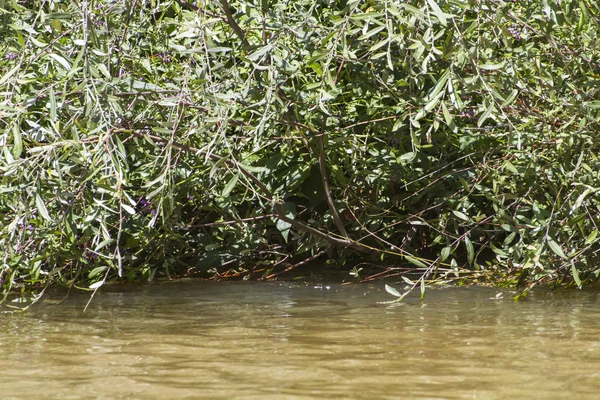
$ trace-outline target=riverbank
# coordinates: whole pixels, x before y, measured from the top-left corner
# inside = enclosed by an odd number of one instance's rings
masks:
[[[599,6],[585,2],[525,2],[429,0],[366,2],[275,1],[266,10],[246,0],[210,2],[201,6],[181,1],[125,2],[53,2],[36,0],[4,4],[0,19],[0,94],[0,284],[4,291],[39,292],[49,285],[97,289],[108,282],[133,282],[189,276],[248,276],[274,279],[306,259],[347,267],[347,274],[371,276],[377,272],[353,270],[355,264],[410,266],[422,276],[410,279],[420,288],[438,271],[455,271],[522,287],[551,284],[582,286],[595,283],[600,275],[599,102],[595,88],[600,70],[598,32]]]

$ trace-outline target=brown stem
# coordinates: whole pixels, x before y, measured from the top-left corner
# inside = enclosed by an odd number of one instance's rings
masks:
[[[275,214],[269,214],[265,215],[262,215],[254,217],[245,218],[237,220],[226,221],[209,223],[201,224],[195,224],[186,226],[186,228],[191,229],[195,229],[211,227],[220,226],[233,225],[240,224],[246,222],[252,222],[263,219],[275,217]]]
[[[318,258],[326,253],[326,251],[322,250],[314,255],[309,257],[302,261],[287,267],[286,269],[280,272],[271,274],[265,277],[264,279],[270,279],[279,276],[279,275],[290,271],[291,270],[308,263]]]
[[[328,205],[334,219],[334,221],[339,231],[343,237],[348,238],[348,235],[345,229],[343,222],[339,216],[332,198],[329,186],[328,179],[324,148],[324,143],[325,139],[324,136],[320,136],[317,140],[318,144],[318,158],[320,169],[321,179],[322,183],[325,193]]]
[[[148,138],[154,141],[170,145],[175,148],[191,153],[204,156],[216,161],[222,161],[237,169],[260,189],[264,197],[272,203],[276,213],[276,217],[298,229],[309,233],[319,238],[329,242],[344,247],[348,247],[366,253],[371,254],[374,250],[346,238],[341,238],[325,233],[302,222],[288,218],[285,214],[280,200],[275,199],[273,195],[265,185],[255,176],[249,171],[244,168],[244,166],[233,160],[189,146],[165,139],[157,136],[128,129],[117,129],[112,132],[119,133],[129,133],[135,136],[143,139]]]
[[[229,4],[227,0],[221,0],[222,6],[227,18],[228,23],[235,33],[240,39],[245,46],[249,44],[246,38],[244,33],[233,17]]]

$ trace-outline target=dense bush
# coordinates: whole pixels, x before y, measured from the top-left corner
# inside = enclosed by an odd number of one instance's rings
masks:
[[[111,277],[146,278],[201,272],[232,274],[260,269],[265,275],[275,266],[325,253],[337,259],[356,257],[400,263],[404,260],[424,271],[466,269],[493,272],[497,282],[522,283],[595,281],[599,272],[600,153],[598,84],[600,76],[600,6],[591,1],[504,2],[491,0],[331,1],[308,0],[195,2],[146,0],[112,1],[7,0],[0,2],[0,146],[0,250],[2,257],[0,276],[5,292],[16,285],[30,289],[52,282],[96,287]]]

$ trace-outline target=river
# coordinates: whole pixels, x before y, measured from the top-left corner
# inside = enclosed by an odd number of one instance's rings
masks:
[[[378,304],[393,298],[384,291],[382,283],[365,285],[182,281],[141,285],[103,287],[84,313],[89,293],[76,292],[58,305],[40,301],[24,313],[0,313],[1,399],[157,398],[222,399],[447,399],[597,399],[600,392],[600,292],[536,290],[522,301],[513,302],[514,291],[478,287],[429,289],[422,303],[417,292],[398,304]],[[50,293],[45,300],[58,299],[59,293]]]

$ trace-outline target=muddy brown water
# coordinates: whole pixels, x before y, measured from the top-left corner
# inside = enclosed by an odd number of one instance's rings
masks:
[[[417,294],[396,305],[377,304],[391,299],[381,284],[365,285],[270,283],[211,283],[195,281],[102,288],[84,313],[89,294],[75,293],[59,305],[40,302],[24,313],[0,313],[0,398],[5,399],[156,398],[225,399],[595,399],[600,397],[600,293],[581,291],[536,291],[523,301],[514,302],[509,290],[484,288],[429,289],[422,303]]]

